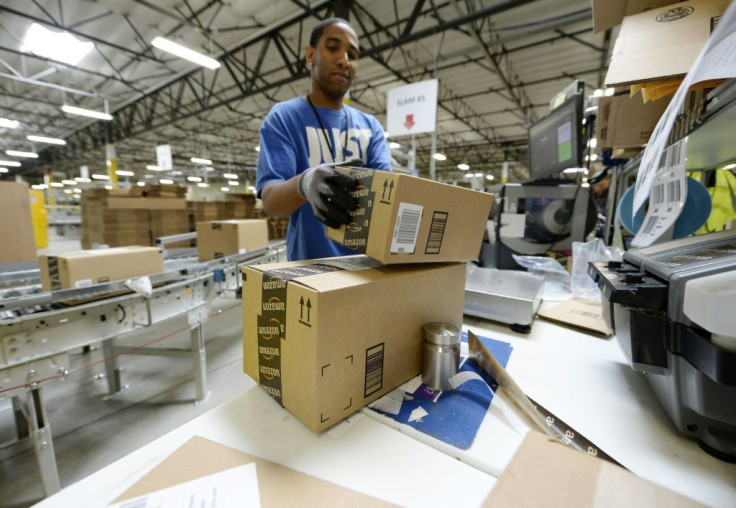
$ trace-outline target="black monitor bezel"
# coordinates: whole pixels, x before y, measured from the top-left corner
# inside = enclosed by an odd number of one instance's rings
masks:
[[[557,177],[562,178],[564,169],[584,167],[583,155],[584,149],[584,128],[583,124],[584,114],[584,96],[581,92],[572,96],[544,117],[531,125],[528,130],[528,147],[530,180],[535,180],[545,178]],[[543,133],[549,133],[552,128],[556,129],[560,124],[560,119],[569,116],[571,113],[573,117],[573,125],[577,125],[578,129],[573,129],[572,138],[573,145],[572,150],[572,159],[551,164],[547,163],[542,165],[534,160],[533,153],[533,148],[538,142]]]

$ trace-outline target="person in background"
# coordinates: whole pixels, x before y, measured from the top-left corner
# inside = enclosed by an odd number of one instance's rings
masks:
[[[335,163],[350,161],[350,165],[390,171],[390,156],[382,127],[376,118],[347,105],[343,101],[355,76],[358,64],[359,48],[357,35],[348,22],[339,18],[328,18],[314,26],[305,54],[311,73],[311,93],[273,105],[260,130],[260,150],[257,168],[256,187],[265,213],[270,216],[290,216],[286,239],[288,260],[299,260],[348,255],[356,252],[325,237],[325,226],[336,228],[351,221],[349,213],[356,208],[355,200],[349,193],[357,184],[355,178],[332,169]]]

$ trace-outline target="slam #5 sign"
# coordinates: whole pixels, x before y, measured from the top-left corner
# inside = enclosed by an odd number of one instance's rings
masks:
[[[438,90],[438,79],[432,79],[395,88],[388,91],[387,122],[387,129],[390,137],[394,137],[434,132],[436,128],[437,96]]]

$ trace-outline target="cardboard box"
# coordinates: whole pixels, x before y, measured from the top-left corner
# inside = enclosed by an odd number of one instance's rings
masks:
[[[676,0],[592,0],[594,32],[597,33],[614,27],[620,24],[625,16],[636,14],[660,7],[677,3]]]
[[[31,210],[31,205],[28,184],[20,182],[0,182],[0,239],[0,263],[12,263],[28,261],[34,261],[37,257]]]
[[[685,75],[691,68],[724,11],[729,4],[729,0],[691,0],[624,17],[618,38],[615,43],[605,82],[606,86],[617,86]]]
[[[327,228],[327,237],[360,253],[386,264],[426,262],[441,262],[472,261],[478,258],[493,199],[491,194],[471,190],[395,172],[373,170],[362,168],[340,167],[336,169],[348,172],[359,180],[359,185],[353,193],[360,207],[352,214],[353,222],[338,229]]]
[[[603,508],[665,506],[669,508],[702,507],[703,505],[672,491],[641,478],[626,469],[559,443],[538,432],[529,432],[520,447],[482,505],[483,508],[500,507],[531,508],[540,506],[556,508]]]
[[[626,95],[620,96],[600,97],[598,104],[598,112],[596,122],[597,136],[597,146],[602,149],[617,147],[639,147],[644,145],[648,142],[654,128],[670,102],[671,97],[665,97],[658,100],[644,103],[641,94],[636,94],[633,98]]]
[[[163,272],[163,256],[161,250],[156,247],[129,246],[106,249],[78,251],[56,256],[50,255],[39,256],[39,262],[43,291],[65,289],[71,289],[87,287],[96,284]]]
[[[263,248],[268,246],[268,222],[263,219],[248,219],[246,220],[232,220],[201,222],[196,222],[198,253],[200,261],[206,261],[240,253],[255,249]]]
[[[243,319],[244,371],[309,428],[316,432],[324,430],[420,373],[421,367],[424,323],[440,321],[460,327],[462,323],[465,263],[424,264],[382,266],[364,255],[325,259],[249,266],[243,267]]]

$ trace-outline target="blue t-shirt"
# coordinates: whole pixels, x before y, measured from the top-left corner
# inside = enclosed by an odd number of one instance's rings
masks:
[[[256,186],[259,198],[263,189],[268,183],[285,181],[306,170],[324,163],[340,162],[359,159],[363,162],[354,164],[373,169],[390,169],[390,157],[382,127],[376,118],[346,105],[340,110],[315,106],[330,143],[326,140],[319,122],[312,108],[303,96],[274,105],[260,128],[260,149],[257,169]],[[336,243],[325,236],[325,225],[316,219],[308,202],[291,214],[286,237],[288,260],[311,259],[356,254],[353,250]]]

